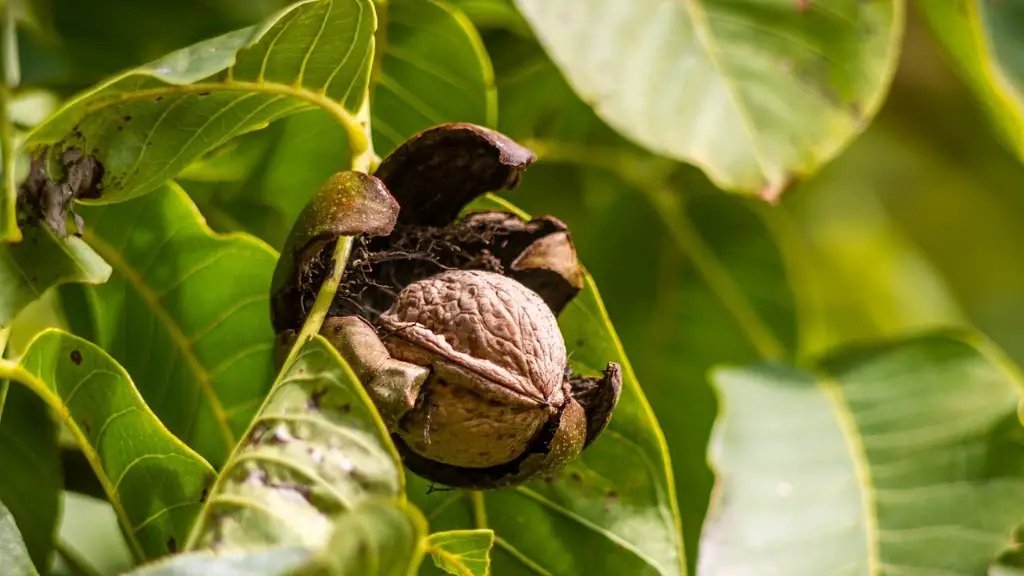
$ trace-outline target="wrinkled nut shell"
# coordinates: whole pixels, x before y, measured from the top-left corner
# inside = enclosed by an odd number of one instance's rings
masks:
[[[489,272],[460,270],[445,272],[409,285],[379,321],[390,334],[384,339],[391,356],[399,360],[432,367],[434,373],[425,386],[424,402],[408,414],[399,425],[398,433],[411,451],[442,463],[469,468],[484,468],[508,462],[520,456],[550,417],[556,414],[566,400],[562,384],[565,376],[566,350],[555,317],[539,297],[514,280]]]

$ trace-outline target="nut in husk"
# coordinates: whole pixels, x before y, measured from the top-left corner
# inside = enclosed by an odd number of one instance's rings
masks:
[[[449,124],[432,128],[410,139],[385,159],[375,176],[346,174],[342,186],[324,186],[293,230],[275,276],[272,317],[281,339],[300,327],[330,264],[324,259],[340,235],[356,235],[355,247],[322,332],[349,362],[375,402],[407,466],[417,474],[447,486],[486,489],[516,484],[558,468],[575,457],[599,435],[610,419],[621,389],[620,367],[610,362],[601,377],[574,375],[568,367],[566,348],[555,318],[583,287],[583,275],[567,227],[552,216],[527,221],[507,212],[480,212],[458,217],[465,205],[485,192],[514,187],[534,155],[498,132],[467,124]],[[324,209],[341,204],[331,197],[340,190],[361,199],[354,209]]]

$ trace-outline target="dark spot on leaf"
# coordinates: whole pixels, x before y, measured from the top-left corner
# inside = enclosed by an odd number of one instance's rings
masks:
[[[87,434],[91,433],[91,425],[87,422],[83,422],[81,426],[85,433]]]
[[[212,92],[206,91],[198,93],[198,96],[202,97],[205,96],[212,94]]]
[[[619,496],[617,492],[613,490],[610,491],[606,493],[606,498],[610,500],[617,500]]]
[[[204,503],[206,501],[208,494],[209,487],[204,487],[199,500],[200,503]]]
[[[118,125],[117,128],[118,131],[123,131],[123,125]]]
[[[349,414],[351,411],[351,405],[349,404],[342,404],[337,407],[337,411],[342,414]]]
[[[73,363],[77,365],[81,365],[82,359],[82,353],[78,350],[72,350],[70,354],[70,358]]]
[[[132,116],[128,115],[125,115],[122,119],[126,122],[128,122],[132,120]]]
[[[318,409],[320,406],[323,398],[327,392],[326,388],[320,388],[313,391],[310,395],[308,405],[310,409]],[[296,371],[300,373],[302,372]]]
[[[170,553],[174,553],[177,551],[177,547],[176,540],[172,537],[170,537],[167,542],[167,548]]]
[[[159,102],[163,100],[163,96],[157,96],[155,99],[155,101]]]
[[[571,481],[575,484],[582,486],[583,482],[583,477],[577,471],[572,471],[569,475]]]

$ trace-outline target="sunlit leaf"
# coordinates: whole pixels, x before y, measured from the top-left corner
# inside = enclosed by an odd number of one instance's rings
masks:
[[[90,463],[117,515],[132,553],[140,560],[176,551],[185,538],[214,475],[213,469],[199,456],[166,430],[139,395],[127,373],[101,349],[85,340],[53,329],[43,332],[33,341],[18,364],[0,360],[0,375],[24,384],[47,403],[71,432]]]
[[[922,1],[917,2],[918,9],[930,25],[934,34],[955,62],[961,75],[985,105],[985,109],[1006,143],[1019,157],[1024,158],[1024,59],[1019,46],[1020,33],[1024,28],[1024,12],[1020,4],[1012,2],[986,2],[982,0],[965,0],[954,4]]]
[[[490,551],[494,544],[494,533],[490,530],[455,530],[444,532],[436,532],[430,535],[428,541],[428,549],[435,565],[450,574],[461,576],[486,576],[490,574]]]
[[[627,137],[661,154],[698,165],[722,188],[774,196],[792,179],[806,177],[837,154],[862,129],[878,109],[894,72],[903,24],[903,3],[896,0],[864,3],[857,0],[830,2],[732,2],[698,0],[685,2],[594,0],[561,1],[515,0],[540,40],[583,100],[591,104],[602,118]]]
[[[39,576],[33,564],[13,517],[4,504],[0,501],[0,573],[7,574],[16,574],[28,576]]]
[[[371,103],[373,138],[377,153],[384,156],[399,143],[436,123],[463,121],[492,126],[495,122],[496,104],[490,62],[475,30],[462,14],[448,3],[431,0],[389,0],[381,12],[376,48],[378,66],[371,80]],[[296,115],[280,123],[271,151],[241,189],[220,199],[216,208],[229,214],[247,230],[257,234],[277,249],[282,245],[288,229],[312,194],[333,173],[347,167],[348,153],[344,130],[323,111],[311,111]],[[269,227],[265,225],[268,210],[281,219],[283,226]]]
[[[531,32],[528,24],[510,0],[447,0],[452,4],[456,6],[465,13],[478,28],[502,28],[511,30],[519,34],[529,36]]]
[[[991,345],[969,335],[937,333],[893,342],[845,349],[822,361],[812,373],[775,364],[718,370],[714,378],[724,403],[710,450],[719,483],[702,539],[699,574],[783,573],[795,576],[828,574],[857,567],[857,572],[968,575],[983,574],[993,558],[1009,545],[1024,511],[1024,433],[1017,412],[1022,386],[1014,370]]]
[[[389,0],[380,4],[381,30],[378,34],[379,65],[373,77],[372,124],[377,152],[384,156],[414,134],[429,127],[455,120],[490,126],[496,123],[496,94],[490,60],[474,27],[462,12],[448,3],[431,0]]]
[[[227,550],[271,546],[301,546],[320,550],[331,537],[333,517],[348,510],[369,496],[400,497],[403,481],[399,460],[382,424],[358,380],[336,351],[318,335],[301,349],[295,362],[289,367],[254,420],[240,447],[223,467],[190,540],[189,549]]]
[[[0,470],[6,471],[0,475],[0,500],[17,523],[26,547],[35,565],[44,571],[49,568],[59,513],[59,499],[62,488],[61,466],[57,446],[57,430],[46,404],[30,391],[22,386],[15,385],[9,388],[0,419]],[[7,574],[3,569],[4,551],[0,550],[0,574]]]
[[[24,147],[34,152],[45,145],[54,158],[66,149],[77,148],[95,157],[103,164],[102,197],[92,202],[118,202],[154,190],[201,155],[233,137],[261,127],[274,120],[305,109],[322,108],[357,135],[362,133],[353,116],[363,103],[372,52],[372,36],[376,20],[370,0],[302,0],[260,24],[199,43],[118,76],[77,97],[31,132]]]
[[[108,283],[88,289],[87,299],[95,324],[95,341],[123,365],[136,381],[141,393],[168,428],[218,467],[246,428],[273,379],[273,335],[268,312],[269,285],[277,255],[257,239],[243,235],[220,236],[212,233],[184,191],[175,184],[167,184],[153,194],[122,203],[100,207],[84,207],[82,213],[89,223],[84,238],[115,270]]]
[[[36,225],[23,231],[24,238],[18,244],[0,244],[0,326],[8,326],[20,310],[37,299],[50,287],[65,283],[77,283],[100,284],[107,281],[111,273],[111,267],[83,241],[73,236],[65,239],[59,239],[47,225]]]
[[[408,494],[420,505],[434,529],[445,530],[477,528],[492,528],[497,542],[492,558],[494,574],[534,574],[538,568],[559,575],[606,573],[674,575],[685,573],[685,561],[674,485],[664,439],[605,312],[593,281],[588,276],[583,290],[561,314],[559,320],[574,371],[598,375],[609,360],[623,365],[623,392],[609,427],[578,459],[552,477],[509,490],[487,491],[480,500],[463,491],[429,493],[427,481],[410,476]],[[473,203],[468,209],[496,209],[516,211],[513,206],[491,196]]]

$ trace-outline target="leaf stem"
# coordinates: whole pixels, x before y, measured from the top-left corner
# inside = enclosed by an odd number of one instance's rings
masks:
[[[15,171],[15,146],[13,128],[8,114],[11,94],[11,90],[18,82],[19,73],[12,0],[8,0],[3,4],[2,24],[3,28],[0,34],[0,166],[3,182],[0,193],[2,195],[0,211],[0,242],[19,242],[22,238],[22,234],[17,224],[17,185]]]
[[[487,529],[488,525],[485,500],[482,492],[474,490],[470,495],[475,527],[478,529]]]
[[[0,419],[1,421],[10,384],[9,379],[2,379],[0,382]],[[5,353],[10,334],[10,327],[0,328],[0,359],[5,358]]]
[[[56,538],[54,544],[56,549],[72,573],[76,576],[102,576],[101,572],[90,564],[88,560],[80,553],[72,547],[62,538]]]

